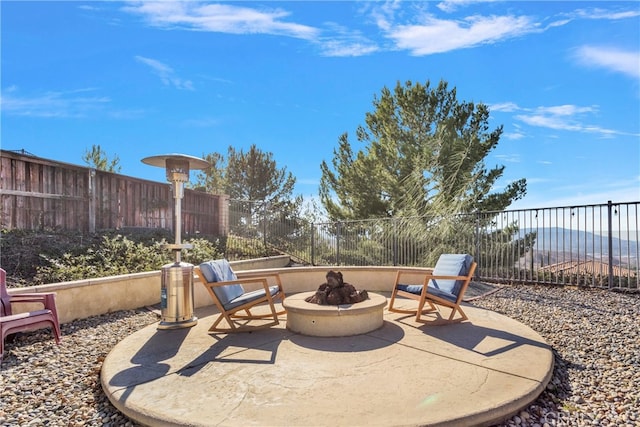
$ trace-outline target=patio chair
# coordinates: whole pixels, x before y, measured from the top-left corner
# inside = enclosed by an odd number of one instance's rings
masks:
[[[7,336],[20,332],[31,331],[47,327],[51,327],[56,343],[59,344],[61,339],[61,334],[55,300],[55,293],[25,293],[9,295],[6,286],[6,274],[5,270],[0,268],[0,333],[1,337],[0,346],[0,361],[4,353],[4,343]],[[30,304],[40,304],[44,307],[38,310],[21,313],[13,314],[12,309],[12,305],[17,303]]]
[[[415,276],[415,272],[404,271],[400,270],[397,273],[388,309],[392,312],[415,314],[417,322],[427,323],[422,319],[422,315],[428,313],[436,313],[443,319],[437,306],[447,307],[452,310],[445,323],[460,322],[468,319],[460,305],[477,266],[470,255],[462,254],[443,254],[439,258],[433,271],[425,276],[422,284],[402,284],[403,276],[411,274]],[[395,298],[399,296],[419,302],[416,309],[398,308],[398,302]],[[429,308],[424,308],[427,303]]]
[[[213,325],[209,328],[209,332],[244,332],[273,326],[279,324],[278,315],[285,314],[284,310],[277,312],[273,300],[283,301],[285,297],[280,278],[277,273],[239,279],[233,271],[227,259],[221,259],[202,263],[194,270],[209,293],[220,313]],[[257,283],[262,285],[262,289],[246,292],[242,284],[246,284]],[[256,313],[259,305],[263,306],[261,310],[269,309],[269,313]],[[217,326],[225,319],[229,327],[221,327]],[[271,278],[275,285],[269,285],[267,278]]]

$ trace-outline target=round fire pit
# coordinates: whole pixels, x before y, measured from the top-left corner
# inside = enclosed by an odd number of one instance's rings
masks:
[[[355,304],[345,305],[322,305],[306,302],[305,299],[315,294],[315,292],[305,292],[287,296],[282,303],[287,312],[287,318],[286,325],[288,330],[305,335],[324,337],[332,337],[358,335],[370,332],[379,328],[383,325],[383,310],[387,302],[386,297],[368,291],[369,299]]]

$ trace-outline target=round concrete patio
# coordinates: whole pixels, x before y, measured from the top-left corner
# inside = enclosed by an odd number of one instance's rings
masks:
[[[195,310],[199,321],[195,327],[175,330],[158,330],[156,324],[146,327],[117,344],[104,361],[101,374],[102,387],[110,400],[121,412],[141,424],[157,426],[335,426],[488,425],[507,418],[536,399],[545,387],[553,371],[553,351],[536,332],[521,323],[497,313],[465,305],[470,322],[436,326],[415,323],[412,316],[384,311],[383,327],[365,334],[346,337],[310,337],[285,329],[286,315],[277,327],[239,334],[209,334],[207,330],[214,320],[214,307]]]

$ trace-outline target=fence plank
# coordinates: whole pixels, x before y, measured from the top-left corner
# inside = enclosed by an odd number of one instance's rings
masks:
[[[0,150],[1,226],[6,229],[23,229],[30,230],[51,228],[86,232],[127,227],[162,228],[173,228],[173,211],[174,203],[170,184],[150,181],[8,151]],[[227,228],[218,225],[228,217],[222,215],[216,207],[221,196],[186,189],[182,203],[189,208],[183,210],[182,229],[185,234],[193,234],[197,232],[208,235],[216,235]]]

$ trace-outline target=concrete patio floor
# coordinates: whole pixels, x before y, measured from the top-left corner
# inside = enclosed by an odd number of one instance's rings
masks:
[[[125,415],[141,424],[158,426],[338,426],[491,425],[509,417],[535,400],[544,389],[553,372],[553,351],[536,332],[521,323],[497,313],[467,305],[464,309],[471,321],[435,326],[415,323],[412,316],[385,311],[383,328],[361,335],[335,338],[305,336],[286,330],[286,315],[278,326],[249,333],[211,334],[207,331],[217,315],[213,307],[196,310],[198,324],[190,328],[158,331],[156,323],[138,331],[117,344],[104,361],[101,374],[103,388],[112,403]]]

